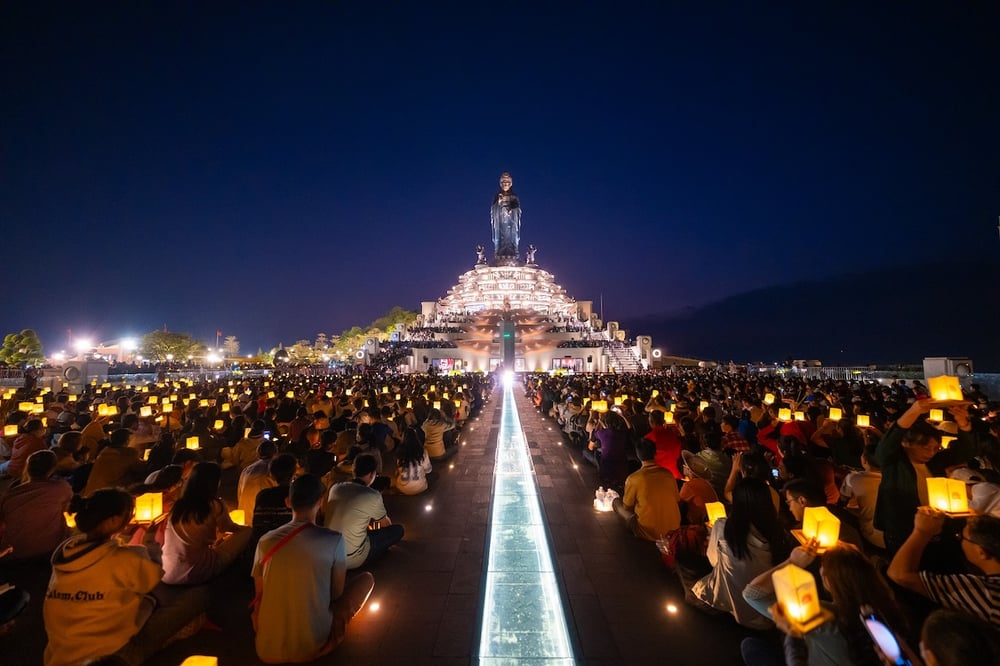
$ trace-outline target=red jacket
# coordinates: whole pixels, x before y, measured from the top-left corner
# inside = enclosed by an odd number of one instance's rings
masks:
[[[14,442],[12,446],[11,457],[9,465],[7,469],[7,475],[14,477],[20,477],[26,464],[28,456],[37,451],[45,450],[47,447],[42,439],[30,433],[23,433]]]

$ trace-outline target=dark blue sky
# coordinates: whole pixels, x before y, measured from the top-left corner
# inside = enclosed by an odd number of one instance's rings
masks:
[[[1000,209],[1000,12],[996,4],[782,3],[508,3],[495,12],[473,3],[195,3],[49,4],[21,2],[0,8],[0,221],[3,231],[1,332],[34,327],[49,350],[65,345],[67,330],[105,340],[166,326],[211,341],[218,328],[250,350],[367,323],[396,304],[412,309],[443,294],[475,262],[474,245],[489,242],[489,203],[501,171],[510,170],[523,207],[522,247],[535,243],[539,262],[577,299],[603,299],[608,320],[671,312],[758,287],[959,253],[1000,253],[996,224]]]

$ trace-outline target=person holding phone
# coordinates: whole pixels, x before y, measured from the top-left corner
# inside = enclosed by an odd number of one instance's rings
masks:
[[[803,635],[795,629],[786,617],[775,596],[772,578],[774,572],[792,563],[806,570],[816,558],[816,544],[795,548],[787,560],[756,577],[743,591],[743,599],[757,611],[772,619],[779,630],[785,634],[783,656],[769,642],[759,638],[746,638],[740,647],[747,666],[775,663],[848,666],[875,665],[883,663],[861,617],[862,605],[877,610],[890,632],[898,636],[906,627],[906,622],[886,581],[862,552],[853,545],[842,543],[826,551],[822,557],[820,571],[821,584],[830,594],[831,602],[822,602],[823,608],[833,614],[833,619]]]

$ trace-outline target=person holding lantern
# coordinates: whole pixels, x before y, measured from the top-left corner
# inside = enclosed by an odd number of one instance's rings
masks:
[[[948,408],[958,427],[957,438],[946,451],[942,450],[940,432],[924,420],[924,416],[942,404],[928,398],[915,401],[897,420],[880,441],[875,452],[876,462],[883,472],[875,508],[874,527],[883,531],[886,548],[893,555],[908,538],[914,527],[913,517],[918,506],[929,506],[927,490],[927,478],[932,476],[931,469],[970,460],[973,456],[976,448],[967,404],[951,404]]]
[[[915,512],[913,531],[895,554],[888,568],[888,576],[900,586],[924,596],[945,607],[963,611],[974,615],[996,627],[1000,627],[1000,519],[990,516],[980,515],[969,518],[961,532],[961,548],[965,560],[977,573],[940,574],[920,570],[921,558],[929,543],[942,532],[947,514],[924,505]]]

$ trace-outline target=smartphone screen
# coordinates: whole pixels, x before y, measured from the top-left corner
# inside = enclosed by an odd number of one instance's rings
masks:
[[[265,431],[263,435],[265,440],[269,440],[271,439],[271,435],[270,431]]]
[[[778,479],[780,475],[779,469],[773,467],[772,472],[772,476],[774,479]]]
[[[862,615],[864,625],[879,652],[893,664],[900,666],[912,666],[912,662],[905,657],[897,639],[891,630],[874,614]]]

